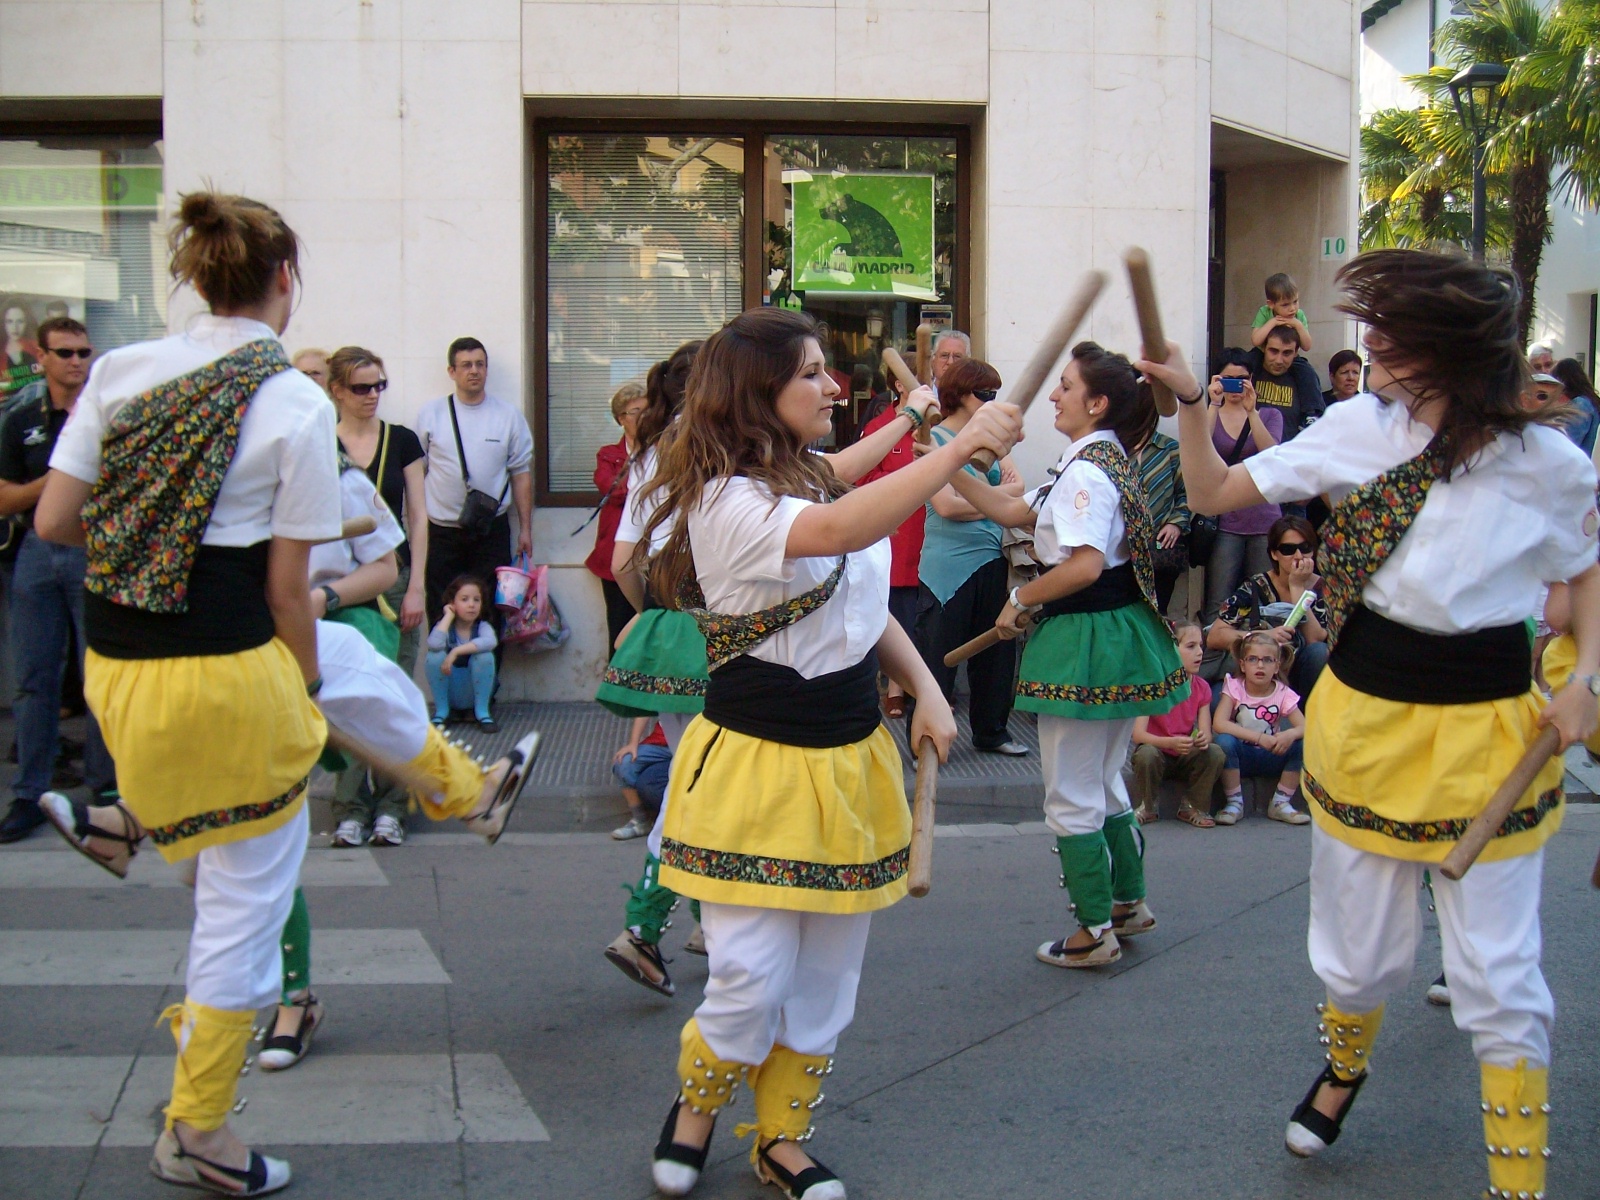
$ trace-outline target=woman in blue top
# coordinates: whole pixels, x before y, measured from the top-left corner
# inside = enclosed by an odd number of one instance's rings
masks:
[[[954,703],[955,670],[942,664],[945,654],[989,629],[1009,590],[1008,567],[1001,550],[1003,527],[988,519],[947,485],[929,501],[919,575],[921,585],[917,633],[929,666],[946,698]],[[1019,756],[1028,752],[1008,735],[1016,648],[1005,640],[967,661],[973,744],[977,750]],[[998,372],[988,363],[970,357],[950,368],[941,384],[939,397],[943,421],[931,431],[935,445],[947,444],[982,405],[994,398],[1002,382]],[[1022,480],[1007,457],[990,468],[986,481],[1012,496],[1022,495]]]

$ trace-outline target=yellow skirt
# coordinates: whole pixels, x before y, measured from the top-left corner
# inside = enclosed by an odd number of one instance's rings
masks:
[[[911,826],[899,753],[888,730],[880,724],[871,736],[853,745],[823,749],[790,746],[735,733],[698,716],[689,724],[674,758],[661,853],[660,884],[701,901],[810,912],[847,914],[876,911],[904,898]]]
[[[86,653],[85,694],[113,758],[121,796],[167,861],[181,860],[206,847],[246,839],[271,831],[292,818],[303,803],[307,776],[322,750],[327,731],[319,711],[307,696],[303,676],[290,650],[275,638],[263,646],[231,655],[125,660]]]
[[[1560,691],[1569,683],[1576,664],[1577,655],[1575,638],[1570,634],[1563,634],[1551,640],[1547,645],[1542,658],[1542,666],[1545,679],[1554,694]],[[1600,730],[1586,740],[1587,747],[1592,753],[1600,755]]]
[[[1307,716],[1304,786],[1314,819],[1325,832],[1358,849],[1410,861],[1441,861],[1523,754],[1535,735],[1543,701],[1535,691],[1504,700],[1445,706],[1409,704],[1379,699],[1348,687],[1330,669],[1321,675]],[[1487,862],[1534,852],[1559,829],[1562,818],[1562,763],[1557,757],[1543,769],[1481,858]]]

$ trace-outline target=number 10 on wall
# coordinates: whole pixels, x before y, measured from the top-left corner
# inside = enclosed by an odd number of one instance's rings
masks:
[[[1347,242],[1345,237],[1323,237],[1321,244],[1321,259],[1326,260],[1344,258],[1347,252]]]

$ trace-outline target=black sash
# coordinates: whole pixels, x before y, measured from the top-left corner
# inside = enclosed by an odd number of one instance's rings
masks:
[[[710,722],[739,733],[777,743],[810,748],[831,748],[855,744],[871,736],[880,723],[876,681],[878,662],[875,648],[859,664],[808,680],[791,668],[741,654],[711,673],[703,715]]]
[[[1102,571],[1098,578],[1086,588],[1045,604],[1039,620],[1066,614],[1104,612],[1141,602],[1142,593],[1131,561],[1120,566]]]
[[[269,540],[247,547],[198,546],[188,580],[186,612],[154,612],[125,605],[91,591],[85,591],[85,630],[88,647],[106,658],[145,659],[234,654],[266,644],[275,635],[275,624],[265,596]]]
[[[1515,697],[1526,693],[1531,685],[1531,648],[1526,623],[1482,629],[1459,635],[1443,635],[1419,631],[1390,620],[1361,605],[1353,609],[1330,656],[1328,667],[1347,686],[1377,698],[1403,703],[1435,705],[1470,704]]]

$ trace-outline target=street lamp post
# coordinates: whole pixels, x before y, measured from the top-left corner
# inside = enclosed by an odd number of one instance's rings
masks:
[[[1479,63],[1463,69],[1450,80],[1448,88],[1458,115],[1473,140],[1473,182],[1472,251],[1475,258],[1482,262],[1486,249],[1486,180],[1484,168],[1487,143],[1498,127],[1503,116],[1506,99],[1503,86],[1509,72],[1504,64]]]

